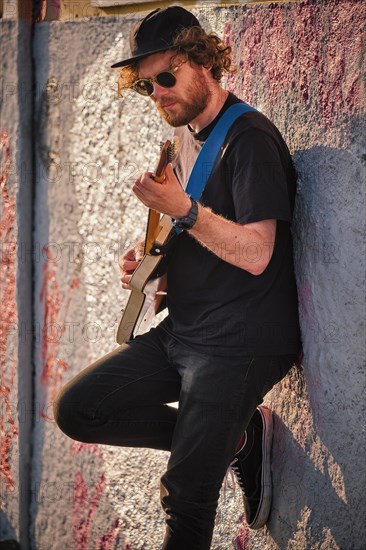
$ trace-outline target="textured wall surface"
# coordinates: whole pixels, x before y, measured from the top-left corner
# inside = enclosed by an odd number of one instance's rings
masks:
[[[338,1],[334,2],[311,2],[247,9],[243,20],[241,9],[232,10],[233,22],[225,22],[226,34],[243,69],[229,85],[242,96],[262,109],[280,128],[291,148],[299,175],[299,184],[294,231],[297,275],[304,354],[304,376],[294,371],[266,398],[276,412],[276,433],[273,464],[275,491],[267,542],[269,547],[290,548],[363,548],[365,543],[365,498],[362,488],[366,480],[363,459],[365,444],[365,404],[362,396],[365,388],[365,243],[364,239],[365,169],[365,92],[361,78],[364,71],[363,15],[365,2]]]
[[[1,468],[0,472],[1,504],[0,519],[1,523],[0,536],[12,536],[18,534],[19,514],[17,503],[17,493],[14,488],[19,486],[18,466],[19,450],[19,442],[18,438],[19,426],[16,410],[18,383],[17,371],[18,365],[18,349],[15,326],[17,322],[16,293],[16,275],[17,269],[14,252],[11,245],[16,241],[17,226],[15,205],[16,201],[17,184],[16,177],[10,173],[14,159],[19,118],[17,106],[17,99],[16,94],[11,100],[3,98],[1,106],[1,120],[5,120],[9,123],[6,128],[1,125],[0,133],[1,163],[0,183],[1,187],[0,206],[1,269],[0,289],[1,293],[0,363],[1,369],[1,391],[0,428],[1,440],[0,445],[1,451],[0,460]],[[14,85],[16,81],[17,37],[17,25],[13,23],[2,24],[1,45],[4,46],[6,41],[13,46],[13,53],[10,57],[9,62],[11,69],[5,73],[6,79]]]
[[[15,539],[26,537],[28,532],[30,447],[33,417],[32,394],[32,364],[31,357],[32,335],[32,310],[31,306],[32,286],[32,256],[31,252],[32,210],[32,142],[31,138],[32,92],[30,54],[30,27],[25,23],[17,23],[13,21],[0,21],[0,50],[8,53],[2,60],[0,103],[0,309],[0,482],[0,538]],[[19,74],[19,62],[23,68]]]
[[[220,502],[212,547],[216,550],[283,549],[363,549],[366,534],[364,525],[365,499],[362,489],[366,474],[363,465],[365,426],[362,393],[365,387],[363,314],[365,305],[363,215],[365,164],[364,148],[363,27],[364,1],[343,0],[213,8],[209,2],[195,11],[206,29],[220,33],[232,46],[238,71],[225,85],[274,120],[289,143],[300,177],[294,232],[305,369],[294,369],[265,399],[275,412],[274,477],[274,503],[269,525],[260,532],[249,531],[244,521],[240,491],[230,483]],[[162,452],[81,444],[67,439],[56,427],[52,418],[52,402],[63,383],[115,345],[114,336],[127,293],[120,288],[118,259],[125,247],[143,236],[146,212],[131,193],[131,184],[141,171],[154,168],[160,140],[172,134],[151,107],[150,101],[127,94],[122,100],[116,97],[115,75],[108,66],[126,53],[128,32],[134,17],[122,17],[39,24],[35,30],[35,203],[32,254],[34,270],[33,323],[35,377],[34,384],[30,518],[32,527],[29,538],[23,537],[23,548],[84,550],[107,549],[155,550],[160,547],[164,528],[158,493],[159,477],[164,471],[169,454]],[[17,425],[16,410],[10,418],[2,401],[1,434],[14,439],[11,447],[1,447],[6,482],[8,456],[12,465],[15,495],[20,498],[16,438],[9,429]],[[18,348],[16,343],[0,348],[5,389],[0,397],[17,402],[17,377],[25,371],[22,363],[16,372],[11,358]],[[16,152],[16,105],[7,100],[3,107],[2,123]],[[10,531],[16,536],[19,522],[12,497],[5,493],[5,507]],[[2,179],[1,218],[11,213],[5,191],[14,197],[17,183]],[[14,214],[0,225],[2,242],[18,230]],[[13,305],[5,315],[20,315],[23,301],[12,290]],[[5,264],[10,277],[1,279],[1,292],[16,279],[11,264]],[[3,136],[1,173],[6,175],[7,143]],[[13,41],[16,25],[3,27]]]

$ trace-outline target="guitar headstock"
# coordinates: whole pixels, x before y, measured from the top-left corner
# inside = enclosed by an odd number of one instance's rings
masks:
[[[165,140],[167,141],[161,143],[161,149],[160,156],[157,168],[155,173],[154,180],[160,183],[164,180],[163,179],[164,171],[168,163],[171,163],[174,159],[177,153],[178,149],[178,140],[177,136],[175,136],[172,143],[170,140]]]

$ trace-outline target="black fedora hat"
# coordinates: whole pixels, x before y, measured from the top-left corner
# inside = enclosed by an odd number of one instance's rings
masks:
[[[173,44],[175,38],[182,29],[201,25],[194,15],[180,6],[172,6],[164,9],[156,9],[134,25],[130,33],[130,41],[131,57],[128,58],[114,64],[110,67],[115,68],[126,66],[152,54],[168,50]]]

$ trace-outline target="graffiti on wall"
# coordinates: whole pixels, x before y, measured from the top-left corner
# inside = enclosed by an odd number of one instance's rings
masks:
[[[75,473],[74,480],[73,500],[72,507],[72,527],[75,546],[77,550],[87,550],[92,540],[92,529],[94,520],[104,492],[105,492],[107,482],[105,472],[101,472],[98,477],[91,492],[87,485],[82,472],[79,470]],[[96,547],[99,550],[109,550],[116,547],[116,543],[119,541],[121,522],[117,517],[112,523],[111,528],[105,533],[99,536]],[[103,462],[103,453],[100,446],[96,444],[87,444],[74,441],[72,444],[72,456],[74,457],[81,453],[91,453]],[[129,550],[128,544],[124,544],[124,550]]]
[[[240,52],[239,72],[239,83],[233,80],[228,83],[234,92],[238,84],[244,99],[253,104],[262,101],[272,106],[276,106],[282,97],[291,94],[292,102],[304,104],[315,103],[324,126],[329,126],[339,113],[352,115],[363,108],[363,84],[360,63],[363,46],[363,10],[352,0],[345,1],[341,3],[331,0],[325,5],[314,0],[308,0],[294,4],[272,4],[263,8],[248,9],[246,16],[240,20],[240,32],[234,29],[234,23],[226,22],[225,31],[226,42],[232,46],[234,51]]]
[[[14,489],[14,482],[10,458],[14,441],[18,434],[18,430],[12,409],[10,401],[14,383],[17,365],[17,361],[15,357],[9,361],[8,352],[8,344],[10,336],[17,320],[16,298],[15,294],[16,290],[16,246],[14,234],[15,210],[15,197],[10,194],[7,187],[11,165],[10,142],[8,133],[4,131],[0,134],[0,152],[4,157],[4,170],[1,163],[0,186],[1,191],[0,200],[0,219],[1,271],[0,287],[1,303],[0,344],[0,371],[1,375],[0,398],[0,482],[4,482],[10,491]]]
[[[40,378],[42,386],[48,394],[48,398],[53,402],[64,381],[64,376],[69,369],[69,365],[62,357],[60,346],[61,338],[65,331],[67,315],[69,311],[73,292],[80,286],[80,279],[75,276],[68,285],[66,292],[62,292],[61,287],[58,281],[57,263],[53,261],[52,252],[46,245],[43,250],[43,257],[49,259],[44,263],[42,283],[39,299],[43,307],[43,320],[44,328],[42,332],[41,358],[42,366]],[[72,525],[72,535],[76,550],[87,550],[93,541],[92,530],[96,523],[97,512],[107,487],[107,477],[104,471],[99,468],[97,478],[94,482],[91,490],[80,469],[74,475],[71,521]],[[108,531],[98,537],[97,546],[98,550],[109,550],[114,548],[119,536],[120,528],[120,520],[116,517]],[[73,458],[82,453],[91,453],[103,464],[103,454],[99,445],[76,442],[72,442],[71,453]],[[46,413],[42,412],[43,417],[48,420],[52,420]],[[42,411],[47,410],[45,397],[45,402],[42,407]],[[123,549],[128,550],[126,544]]]
[[[69,284],[65,296],[62,291],[57,280],[56,268],[56,264],[52,262],[52,252],[46,245],[43,249],[43,256],[49,260],[44,263],[42,285],[40,295],[40,301],[43,305],[43,319],[44,327],[42,333],[41,358],[42,364],[41,381],[43,385],[47,385],[51,402],[55,400],[57,394],[62,385],[64,373],[69,369],[69,365],[60,357],[58,351],[61,339],[66,329],[65,320],[70,306],[72,293],[79,286],[80,282],[78,278],[74,277]]]
[[[245,522],[245,520],[244,515],[240,518],[241,520],[241,525],[238,533],[235,538],[234,542],[234,546],[235,550],[250,550],[250,532],[249,528]]]

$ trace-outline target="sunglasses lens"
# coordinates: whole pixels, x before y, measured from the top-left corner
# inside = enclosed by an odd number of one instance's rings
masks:
[[[132,86],[135,91],[142,95],[147,96],[152,95],[154,89],[153,86],[152,79],[139,79]],[[173,87],[176,83],[176,79],[175,75],[168,71],[164,71],[156,75],[155,80],[160,86],[168,88]]]
[[[156,80],[159,85],[168,88],[173,87],[176,83],[176,78],[173,73],[167,72],[161,72],[156,76]]]
[[[142,95],[147,96],[151,95],[153,92],[153,85],[149,80],[145,79],[140,79],[134,84],[134,88],[138,93]]]

